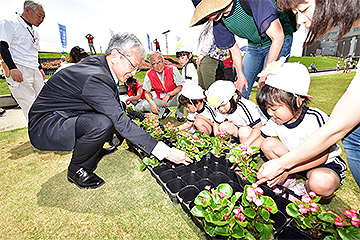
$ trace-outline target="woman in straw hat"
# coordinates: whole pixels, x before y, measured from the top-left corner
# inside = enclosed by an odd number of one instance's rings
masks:
[[[279,158],[265,163],[260,169],[258,175],[259,180],[258,184],[268,181],[269,186],[276,184],[277,176],[290,169],[318,155],[334,143],[343,138],[342,144],[345,150],[348,163],[355,180],[360,188],[360,110],[360,100],[359,96],[360,92],[360,73],[358,70],[347,90],[335,106],[326,124],[304,141],[296,148]],[[278,0],[280,6],[285,9],[291,9],[297,14],[298,23],[303,23],[309,30],[306,42],[310,44],[336,26],[339,26],[339,31],[338,40],[350,30],[352,26],[356,27],[360,27],[360,0]]]
[[[293,29],[289,17],[286,13],[280,12],[272,0],[255,1],[241,0],[202,0],[196,7],[191,22],[190,26],[200,25],[210,19],[214,21],[213,32],[217,46],[225,48],[230,48],[233,58],[238,77],[235,85],[241,92],[244,86],[243,96],[248,99],[253,85],[257,77],[256,75],[269,63],[276,60],[280,56],[287,56],[291,51]],[[234,35],[248,40],[249,46],[243,61],[240,50],[236,43]],[[262,77],[259,81],[259,87],[263,85],[266,78]]]

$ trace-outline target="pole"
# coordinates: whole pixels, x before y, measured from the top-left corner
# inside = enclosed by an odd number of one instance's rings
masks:
[[[168,49],[168,41],[167,34],[171,31],[169,30],[166,31],[161,34],[164,34],[165,35],[166,47],[166,54],[168,55],[169,54]]]

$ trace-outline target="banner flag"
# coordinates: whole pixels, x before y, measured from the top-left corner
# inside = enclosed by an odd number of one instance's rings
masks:
[[[151,45],[150,38],[149,34],[147,34],[148,48],[151,53]]]
[[[67,41],[66,26],[64,25],[62,25],[58,23],[60,35],[61,42],[62,44],[62,48],[65,49],[67,48]]]

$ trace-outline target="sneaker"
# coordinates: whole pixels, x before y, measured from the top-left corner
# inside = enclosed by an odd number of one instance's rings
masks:
[[[186,121],[185,120],[185,118],[183,117],[177,117],[179,116],[176,117],[177,121],[182,122]]]
[[[161,107],[159,110],[159,114],[158,115],[160,120],[164,120],[165,119],[169,116],[171,115],[171,113],[170,109],[169,109],[165,107]]]

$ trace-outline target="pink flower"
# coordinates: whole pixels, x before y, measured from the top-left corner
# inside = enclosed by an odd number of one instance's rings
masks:
[[[317,196],[315,192],[311,191],[308,193],[309,196],[313,198]]]
[[[338,226],[343,226],[344,225],[343,222],[339,222],[335,221],[335,225]]]
[[[258,194],[262,194],[260,195],[264,194],[264,191],[259,187],[255,188],[254,191]]]
[[[256,197],[256,193],[255,193],[254,189],[249,187],[248,189],[247,187],[247,196],[251,198]]]
[[[357,210],[353,209],[350,209],[351,212],[357,214]]]
[[[202,199],[202,203],[203,203],[207,200],[206,199],[204,196]]]
[[[347,218],[352,218],[353,217],[353,213],[349,210],[347,209],[346,208],[343,212],[345,216],[349,217]]]
[[[310,196],[308,194],[304,194],[301,199],[301,201],[305,203],[309,203],[311,200]]]
[[[313,212],[317,212],[318,210],[318,208],[315,208],[313,207],[309,209]]]
[[[260,206],[264,203],[263,202],[260,198],[254,197],[256,198],[253,198],[254,203],[258,206]]]
[[[225,195],[224,193],[220,192],[217,194],[222,198],[220,199],[224,199]]]
[[[246,199],[250,202],[254,201],[253,200],[253,198],[246,196]]]
[[[227,220],[227,216],[223,215],[225,216],[223,217],[225,221]]]
[[[317,222],[314,220],[312,220],[312,223],[316,224]]]
[[[240,157],[236,157],[235,159],[235,163],[239,164],[240,163],[239,158]]]
[[[206,185],[204,188],[209,191],[210,191],[211,187],[211,185]]]
[[[304,208],[299,208],[299,212],[302,214],[306,214],[308,211],[308,209]]]
[[[300,219],[301,221],[305,221],[303,220],[306,218],[302,217]]]
[[[243,214],[239,213],[234,215],[236,216],[235,217],[242,221],[246,218],[245,217]]]
[[[356,227],[359,227],[359,221],[351,221],[351,224]]]

